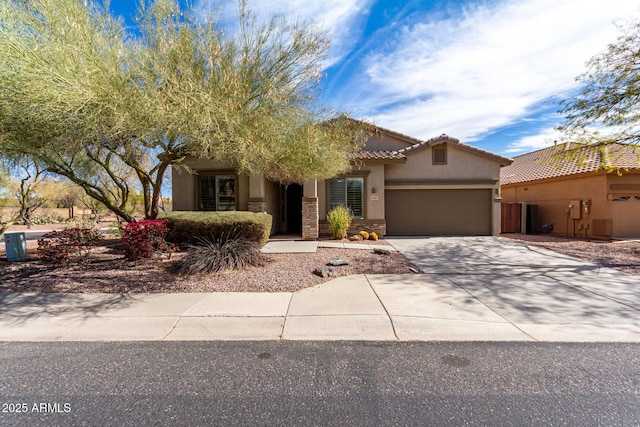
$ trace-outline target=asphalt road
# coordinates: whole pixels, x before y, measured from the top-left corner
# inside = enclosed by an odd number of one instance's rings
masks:
[[[316,425],[320,426],[429,425],[510,425],[627,426],[640,425],[640,344],[425,343],[283,342],[125,342],[121,343],[0,343],[0,425],[56,426],[85,425],[185,425]]]

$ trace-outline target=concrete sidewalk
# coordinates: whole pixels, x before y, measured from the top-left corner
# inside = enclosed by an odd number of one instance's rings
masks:
[[[0,341],[122,341],[145,340],[325,340],[422,341],[551,341],[584,342],[591,341],[640,342],[640,324],[638,312],[620,303],[602,298],[596,299],[599,306],[577,307],[575,316],[568,316],[564,310],[556,314],[534,310],[535,296],[522,313],[519,303],[507,308],[504,304],[488,305],[448,279],[434,275],[356,275],[337,279],[294,293],[124,294],[30,294],[0,293]],[[587,307],[594,311],[590,316],[581,315]]]

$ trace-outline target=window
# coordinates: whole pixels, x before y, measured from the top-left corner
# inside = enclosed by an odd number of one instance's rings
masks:
[[[364,219],[364,178],[360,177],[353,178],[342,178],[329,180],[329,211],[339,205],[343,205],[350,209],[354,216],[354,219]]]
[[[618,196],[613,198],[612,201],[616,202],[627,201],[631,199],[631,197],[626,195],[624,196]]]
[[[446,145],[442,144],[444,145],[437,146],[432,148],[432,163],[435,165],[443,165],[447,164],[447,156]]]
[[[236,179],[234,175],[207,175],[198,177],[199,210],[206,211],[233,211],[236,207]]]

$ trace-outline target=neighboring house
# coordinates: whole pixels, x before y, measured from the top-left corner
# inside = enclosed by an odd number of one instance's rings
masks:
[[[521,203],[536,206],[533,228],[540,232],[544,231],[543,225],[553,225],[551,232],[563,235],[593,237],[640,237],[640,177],[639,148],[622,144],[602,145],[583,145],[567,143],[515,157],[511,165],[501,169],[501,191],[504,203]]]
[[[510,164],[510,159],[460,143],[457,139],[444,135],[424,141],[375,126],[375,130],[357,155],[350,173],[324,181],[308,181],[304,185],[292,184],[287,186],[256,176],[239,175],[232,165],[223,162],[190,158],[184,162],[197,174],[173,171],[173,210],[245,210],[257,212],[266,211],[273,216],[273,233],[301,234],[306,240],[329,234],[325,216],[335,206],[342,204],[353,210],[354,218],[350,232],[361,230],[374,231],[381,235],[495,235],[500,233],[500,214],[499,171],[502,166]]]

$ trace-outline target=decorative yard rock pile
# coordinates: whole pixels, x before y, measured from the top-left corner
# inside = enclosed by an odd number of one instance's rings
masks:
[[[334,267],[345,266],[350,264],[350,260],[343,256],[339,256],[341,257],[336,257],[330,260],[325,267],[321,267],[317,268],[312,273],[323,278],[327,278],[335,276],[334,271]]]
[[[325,266],[314,269],[312,273],[318,276],[323,278],[327,278],[336,276],[335,271],[335,267],[350,265],[350,260],[343,256],[332,258]],[[373,252],[379,255],[390,255],[390,251],[386,249],[378,248],[374,248]]]

